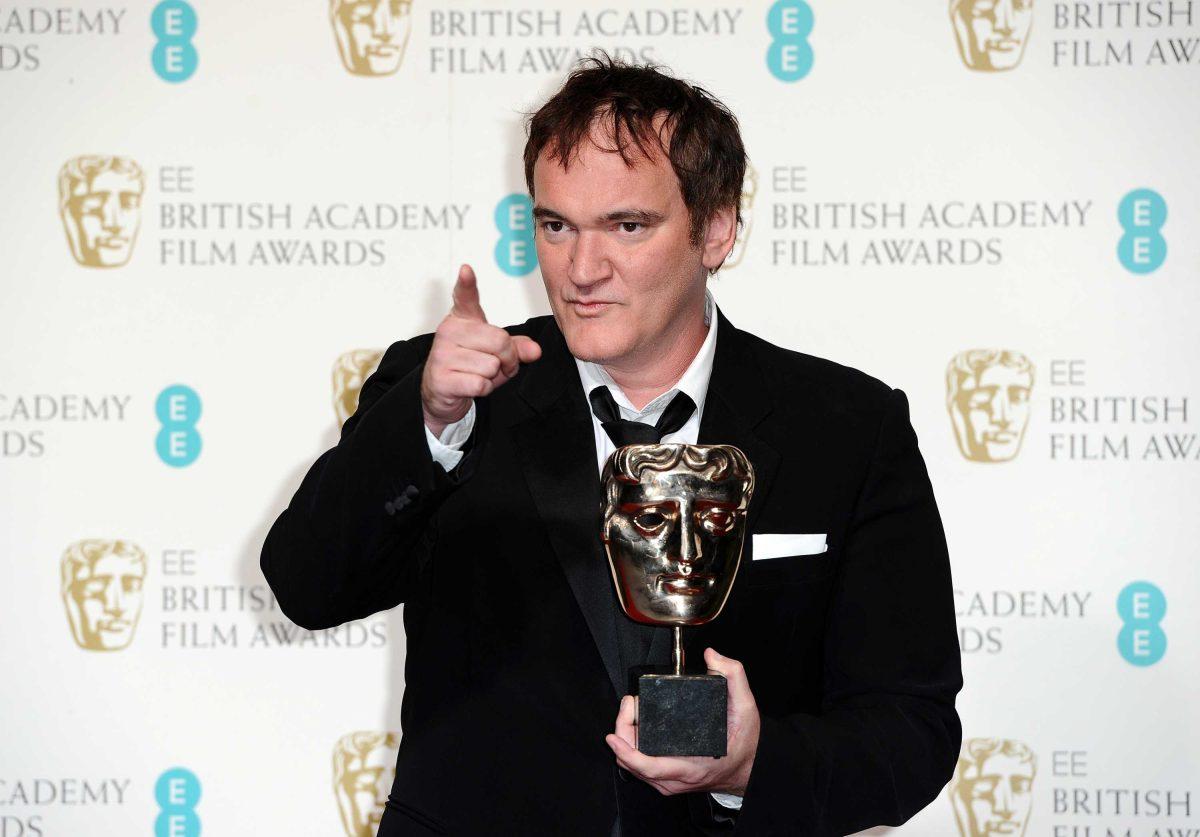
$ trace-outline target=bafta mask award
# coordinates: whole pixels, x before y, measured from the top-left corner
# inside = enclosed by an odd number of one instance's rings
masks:
[[[648,755],[726,755],[727,685],[722,675],[685,672],[682,627],[704,624],[719,616],[730,594],[741,560],[747,508],[754,488],[754,472],[744,452],[727,445],[640,444],[621,447],[610,456],[603,473],[604,493],[602,538],[621,606],[628,617],[640,623],[673,628],[672,666],[670,672],[642,674],[638,679],[638,750]]]

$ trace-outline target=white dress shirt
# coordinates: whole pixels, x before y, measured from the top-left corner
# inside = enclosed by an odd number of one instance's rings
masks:
[[[678,392],[685,392],[696,405],[696,410],[679,430],[664,436],[661,442],[696,444],[713,365],[716,345],[717,320],[713,316],[714,302],[710,292],[706,288],[704,320],[709,330],[699,350],[687,369],[671,389],[655,398],[638,411],[601,364],[575,359],[585,398],[589,405],[588,395],[596,386],[607,385],[623,419],[654,425]],[[475,407],[473,401],[467,414],[457,422],[446,426],[438,438],[426,426],[426,435],[432,457],[448,471],[455,467],[463,455],[461,448],[470,435],[475,419]],[[592,420],[597,458],[597,480],[604,464],[616,447],[604,429],[599,418],[592,414]],[[740,809],[743,799],[736,795],[713,793],[713,798],[725,807]]]

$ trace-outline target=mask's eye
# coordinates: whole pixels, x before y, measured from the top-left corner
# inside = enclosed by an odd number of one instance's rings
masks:
[[[735,518],[733,513],[727,510],[719,509],[712,509],[701,514],[699,522],[705,531],[713,535],[721,535],[726,534],[732,530]]]
[[[656,511],[646,511],[638,514],[632,518],[635,527],[644,535],[652,534],[662,527],[665,522],[665,517],[660,513]]]

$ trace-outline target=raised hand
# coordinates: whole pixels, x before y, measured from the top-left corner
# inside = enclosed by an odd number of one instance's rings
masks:
[[[469,409],[473,398],[486,396],[516,375],[521,363],[536,361],[541,355],[541,347],[529,337],[511,335],[502,328],[489,324],[480,303],[476,277],[472,268],[465,263],[460,269],[453,291],[453,307],[439,325],[422,375],[421,392],[425,424],[436,437],[446,426],[464,417]]]

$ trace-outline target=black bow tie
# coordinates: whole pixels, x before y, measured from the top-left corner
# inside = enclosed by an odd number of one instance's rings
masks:
[[[697,407],[687,394],[681,391],[670,402],[655,425],[622,419],[614,397],[606,385],[599,385],[588,394],[593,411],[610,438],[617,447],[633,444],[657,444],[665,436],[678,431],[688,420]]]

